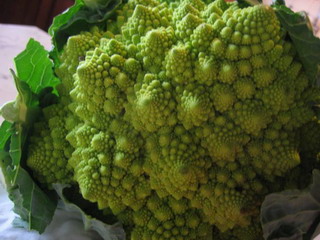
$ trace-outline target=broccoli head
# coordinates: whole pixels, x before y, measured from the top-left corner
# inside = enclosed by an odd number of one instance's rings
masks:
[[[49,184],[56,182],[71,182],[78,185],[84,198],[97,204],[100,209],[109,208],[130,231],[130,239],[158,240],[162,239],[179,240],[205,239],[211,234],[213,225],[221,231],[232,230],[216,238],[241,239],[259,239],[260,230],[256,223],[261,202],[275,182],[301,163],[299,150],[309,148],[299,129],[304,125],[320,127],[314,120],[315,113],[310,104],[320,91],[311,85],[294,47],[283,30],[272,8],[262,5],[240,8],[236,2],[230,3],[220,0],[207,3],[200,0],[165,1],[149,0],[130,0],[119,8],[111,19],[107,20],[107,29],[95,29],[70,37],[60,57],[61,65],[55,69],[62,82],[58,92],[68,100],[44,109],[44,118],[36,125],[29,149],[28,164],[40,181]]]

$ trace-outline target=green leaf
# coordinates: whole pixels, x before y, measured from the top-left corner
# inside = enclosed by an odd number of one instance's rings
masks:
[[[76,1],[74,6],[73,6],[65,12],[55,18],[52,25],[49,29],[49,32],[52,37],[55,48],[51,53],[51,55],[57,63],[57,52],[60,52],[70,36],[75,35],[83,31],[88,31],[91,27],[95,26],[99,26],[104,28],[106,24],[106,20],[111,17],[111,16],[116,9],[122,2],[122,0],[109,0],[105,1],[103,5],[98,5],[98,8],[92,8],[85,5],[83,1],[80,0]]]
[[[22,130],[21,130],[18,129],[13,132],[12,131],[10,147],[9,153],[12,160],[12,163],[14,167],[18,166],[19,168],[22,152],[22,145],[23,147],[22,139]]]
[[[50,71],[44,70],[41,73],[40,68],[45,67],[43,64],[35,64],[32,68],[27,64],[30,73],[24,72],[23,74],[30,76],[23,81],[12,72],[13,77],[18,91],[18,95],[13,105],[8,109],[12,111],[14,117],[10,119],[12,122],[5,121],[1,126],[0,131],[1,135],[0,146],[0,166],[3,172],[5,179],[9,198],[14,202],[14,210],[27,225],[30,230],[32,229],[42,233],[51,221],[56,208],[57,201],[55,197],[50,197],[49,193],[42,191],[40,187],[35,183],[25,168],[26,154],[26,139],[40,111],[40,102],[43,98],[50,103],[53,88],[48,86],[56,83],[53,77],[53,73],[50,66]],[[37,55],[40,59],[42,54],[39,54],[40,49],[37,50],[28,44],[27,51],[16,58],[17,69],[23,68],[26,63],[27,59],[34,63],[32,59]],[[46,58],[48,59],[47,53]]]
[[[44,231],[47,226],[51,221],[56,207],[56,201],[52,199],[37,186],[26,170],[25,170],[20,166],[17,167],[15,178],[15,186],[11,191],[9,195],[10,199],[15,203],[14,207],[14,211],[24,220],[28,223],[28,229],[32,229],[36,230],[40,233],[44,232]]]
[[[9,131],[12,126],[12,123],[11,123],[7,121],[3,121],[0,128],[0,137],[1,135],[0,142],[0,150],[4,150],[4,147],[6,143],[9,139],[11,135],[11,132]]]
[[[286,239],[299,240],[312,239],[311,237],[314,233],[320,222],[320,178],[320,171],[314,169],[313,174],[313,182],[308,190],[303,191],[293,190],[270,194],[265,199],[261,207],[261,221],[264,235],[264,239],[268,240],[279,239]]]
[[[6,121],[13,123],[17,123],[22,124],[26,126],[33,122],[38,114],[39,110],[38,104],[39,106],[38,96],[32,92],[29,86],[26,82],[20,80],[15,74],[12,69],[11,70],[18,94],[15,101],[10,102],[5,104],[0,110],[0,114],[3,116]],[[18,124],[14,126],[19,126]]]
[[[262,0],[237,0],[238,3],[241,8],[243,8],[256,5],[262,4]]]
[[[295,13],[284,5],[278,2],[272,5],[281,24],[283,28],[287,31],[289,36],[294,44],[300,59],[307,74],[310,80],[314,84],[316,84],[320,66],[320,39],[314,36],[313,32],[312,27],[306,13],[302,12]]]
[[[62,13],[61,14],[54,17],[52,25],[49,27],[48,32],[52,37],[55,36],[56,32],[64,25],[68,23],[71,18],[84,6],[84,2],[80,0],[76,0],[74,5],[72,6]]]
[[[27,83],[31,89],[35,93],[39,93],[43,88],[48,87],[52,87],[56,86],[60,82],[58,78],[56,78],[53,72],[53,64],[49,57],[48,53],[41,44],[33,39],[30,39],[26,47],[26,49],[17,56],[14,59],[16,67],[17,73],[18,78]]]
[[[50,197],[38,187],[29,174],[22,166],[23,162],[23,157],[22,155],[26,137],[25,130],[20,129],[21,125],[16,123],[12,124],[5,121],[0,128],[0,132],[5,132],[5,136],[2,141],[0,152],[0,166],[2,169],[6,182],[7,190],[10,198],[14,204],[14,212],[20,216],[22,220],[26,222],[29,230],[33,229],[41,233],[45,230],[46,226],[51,222],[57,204],[56,199]],[[5,148],[9,145],[9,149]]]
[[[10,139],[12,134],[12,130],[13,124],[5,120],[5,121],[2,122],[0,129],[0,137],[1,135],[0,142],[0,167],[2,171],[6,185],[9,186],[12,178],[13,179],[14,178],[12,174],[8,171],[11,163],[11,159],[8,150],[9,152],[8,148],[10,145]]]
[[[51,93],[55,86],[61,82],[56,78],[53,71],[53,64],[49,57],[48,53],[41,44],[34,40],[30,39],[25,50],[18,55],[15,59],[15,63],[18,77],[12,69],[11,72],[17,89],[19,93],[15,101],[10,102],[6,104],[1,108],[0,113],[7,121],[23,123],[24,125],[28,125],[28,123],[33,121],[32,119],[36,116],[39,109],[39,103],[37,94],[40,95],[44,95],[43,91],[48,88]]]
[[[85,230],[93,230],[97,232],[104,240],[125,240],[126,236],[122,226],[119,222],[116,223],[111,225],[105,223],[105,221],[103,222],[85,213],[82,208],[81,208],[73,202],[75,201],[70,202],[66,197],[64,191],[68,192],[69,185],[63,184],[53,184],[53,187],[56,191],[62,201],[60,202],[59,207],[67,211],[74,212],[80,214],[81,217],[85,228]]]
[[[44,232],[47,225],[51,222],[56,206],[56,200],[51,198],[37,186],[26,170],[21,167],[20,163],[14,164],[8,153],[2,150],[1,149],[0,160],[0,166],[2,169],[6,182],[7,189],[9,197],[14,204],[14,212],[17,213],[26,224],[28,230],[36,230],[40,233]]]
[[[285,1],[283,0],[274,0],[273,3],[273,4],[278,5],[285,5]]]

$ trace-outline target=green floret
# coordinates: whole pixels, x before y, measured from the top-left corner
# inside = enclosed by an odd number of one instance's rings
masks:
[[[234,121],[237,125],[238,125],[248,134],[250,134],[254,136],[259,135],[260,130],[261,130],[267,127],[267,124],[271,122],[271,115],[267,109],[263,104],[262,102],[255,100],[244,100],[246,101],[236,103],[234,107],[233,111],[230,111],[230,116]]]
[[[153,73],[159,73],[161,70],[162,64],[168,51],[175,41],[174,31],[172,27],[166,28],[161,28],[154,30],[149,31],[146,36],[142,38],[141,44],[139,46],[141,49],[141,55],[143,59],[144,67],[146,69]]]
[[[236,80],[237,76],[237,70],[235,66],[232,62],[226,61],[224,61],[220,66],[220,70],[218,78],[222,83],[231,84]]]
[[[127,55],[127,51],[124,44],[123,43],[118,41],[114,39],[110,39],[102,38],[100,42],[100,45],[101,49],[106,51],[109,56],[111,56],[115,54],[122,55],[120,56],[126,57]]]
[[[255,93],[256,89],[254,82],[249,78],[242,78],[237,80],[233,86],[235,92],[238,99],[243,100],[248,98],[252,98]]]
[[[202,24],[200,24],[193,32],[193,33],[190,38],[192,46],[194,50],[194,51],[205,52],[206,52],[210,45],[211,41],[214,36],[213,28],[210,24],[204,23]]]
[[[180,84],[187,83],[194,80],[193,78],[194,72],[193,74],[192,63],[192,58],[190,53],[188,49],[184,46],[174,46],[168,53],[166,57],[165,64],[166,76],[173,79],[176,83]]]
[[[190,83],[183,91],[179,97],[178,102],[179,103],[177,107],[178,114],[178,118],[182,123],[186,129],[190,129],[194,126],[200,126],[210,118],[214,116],[214,111],[212,107],[212,104],[210,100],[209,93],[206,92],[203,86],[198,87]]]
[[[198,239],[203,240],[207,238],[210,231],[210,225],[202,222],[202,214],[196,210],[190,210],[188,206],[184,205],[186,201],[180,200],[178,201],[171,198],[160,199],[154,194],[148,201],[146,207],[138,211],[134,212],[132,218],[135,225],[131,233],[130,239],[134,240],[147,239],[175,239],[179,240],[186,239],[184,240]],[[176,212],[178,207],[180,211]]]
[[[198,17],[195,15],[189,13],[180,21],[177,22],[176,27],[177,28],[176,33],[177,37],[181,40],[187,41],[189,40],[191,35],[196,28],[201,24],[203,23],[202,19]]]
[[[219,116],[210,121],[214,121],[215,123],[214,127],[206,126],[200,131],[199,136],[203,138],[202,143],[208,151],[209,154],[214,162],[234,161],[236,159],[236,155],[242,150],[244,144],[246,144],[248,140],[248,136],[246,136],[241,128],[235,126],[235,125],[230,119],[220,116]]]
[[[186,16],[189,14],[191,14],[194,16],[200,16],[200,12],[199,11],[194,5],[190,4],[190,1],[183,1],[179,7],[176,7],[173,13],[173,20],[176,24],[176,22],[181,20]]]
[[[128,20],[127,24],[124,25],[122,29],[122,33],[129,43],[130,42],[136,44],[140,42],[140,38],[146,34],[149,31],[155,28],[161,27],[167,27],[169,22],[168,21],[165,16],[161,16],[161,14],[157,8],[148,7],[143,5],[137,5],[134,10],[133,14]]]
[[[291,82],[286,79],[278,79],[280,80],[276,83],[270,86],[265,88],[261,91],[257,93],[257,98],[261,98],[261,99],[264,103],[272,112],[277,113],[281,110],[287,110],[294,103],[295,99],[294,99],[296,95],[295,96],[294,86],[288,84]]]
[[[64,91],[64,95],[68,96],[70,92],[74,86],[74,82],[73,75],[75,73],[81,59],[85,57],[87,51],[92,50],[98,46],[99,46],[99,42],[102,37],[102,33],[97,27],[93,27],[91,32],[83,32],[80,34],[69,38],[67,43],[62,54],[60,55],[59,60],[61,61],[61,65],[55,70],[57,75],[61,79],[65,89]]]
[[[131,118],[136,129],[145,129],[150,132],[152,132],[158,129],[163,126],[169,125],[170,126],[176,124],[177,120],[175,115],[171,114],[175,112],[176,103],[173,97],[173,90],[171,84],[168,82],[162,82],[156,78],[152,75],[145,75],[144,81],[139,88],[139,90],[137,85],[136,98],[132,107],[133,107],[129,112]],[[127,107],[127,111],[129,110]]]
[[[151,178],[151,187],[156,189],[160,188],[161,193],[167,194],[168,193],[172,195],[177,199],[184,197],[192,196],[194,191],[198,188],[199,182],[204,182],[206,178],[204,171],[205,171],[206,162],[208,159],[204,154],[205,152],[203,148],[196,149],[197,144],[192,140],[192,136],[188,134],[182,126],[177,126],[174,130],[175,135],[171,134],[172,129],[161,129],[162,134],[158,137],[148,139],[148,161],[150,161],[150,172],[148,172]]]
[[[295,137],[291,132],[284,130],[281,125],[272,125],[264,132],[264,140],[256,140],[250,141],[247,147],[247,150],[249,154],[253,159],[252,163],[258,171],[262,171],[266,175],[270,175],[281,176],[290,169],[294,168],[296,166],[300,163],[300,157],[298,152],[297,143],[297,139],[293,138]]]
[[[232,230],[224,232],[220,232],[216,229],[214,230],[214,234],[215,238],[213,239],[222,240],[244,240],[242,239],[251,240],[257,240],[261,239],[262,234],[262,230],[260,225],[260,221],[258,218],[254,219],[253,219],[248,227],[238,227]]]
[[[124,210],[127,206],[136,210],[141,208],[144,203],[144,198],[150,194],[150,187],[144,185],[144,178],[142,175],[141,163],[139,161],[139,146],[141,143],[134,134],[128,134],[130,129],[125,128],[118,129],[120,122],[111,122],[112,132],[104,132],[86,125],[80,125],[75,128],[73,133],[76,139],[75,151],[69,161],[75,171],[74,179],[78,182],[82,194],[84,198],[90,201],[98,203],[99,208],[110,207],[114,214],[117,214]],[[129,194],[130,191],[134,194]]]
[[[213,105],[216,110],[220,112],[224,112],[232,107],[236,100],[236,98],[233,90],[231,86],[226,84],[215,84],[213,88],[212,87],[211,98],[213,102]]]
[[[199,82],[200,84],[204,84],[210,86],[213,84],[214,80],[216,80],[218,72],[217,61],[211,56],[207,56],[202,52],[198,54],[198,59],[195,63],[194,76],[195,80]]]
[[[228,7],[228,6],[225,1],[216,0],[207,5],[204,11],[202,11],[202,16],[206,17],[204,18],[210,18],[213,14],[214,16],[218,16],[220,17],[223,13]]]
[[[30,138],[30,142],[28,148],[27,166],[31,168],[39,182],[51,188],[51,184],[56,183],[72,183],[72,169],[68,164],[68,160],[74,150],[66,140],[65,137],[67,133],[66,125],[66,121],[71,120],[72,116],[65,118],[68,112],[62,104],[55,104],[43,109],[43,115],[39,121],[40,122],[35,123],[33,133]]]

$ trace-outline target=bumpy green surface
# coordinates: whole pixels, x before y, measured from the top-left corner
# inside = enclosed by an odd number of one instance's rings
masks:
[[[72,182],[72,177],[73,171],[68,165],[67,167],[68,159],[71,157],[74,150],[70,144],[66,141],[65,137],[69,130],[75,127],[75,122],[77,121],[69,112],[67,106],[69,102],[66,98],[61,98],[61,103],[52,105],[43,110],[43,115],[40,120],[40,121],[35,124],[33,130],[33,134],[29,140],[27,165],[32,169],[36,177],[41,183],[49,185],[50,184],[59,182],[68,183]]]
[[[184,0],[170,3],[153,0],[129,0],[108,23],[108,29],[104,31],[97,29],[70,37],[60,58],[62,64],[56,71],[62,82],[60,92],[67,100],[44,111],[52,112],[40,122],[31,141],[28,163],[42,182],[68,182],[73,181],[78,184],[84,198],[97,204],[100,209],[109,208],[131,231],[128,238],[134,240],[166,239],[175,240],[207,239],[213,225],[222,231],[233,230],[215,238],[252,240],[261,238],[257,217],[259,205],[275,179],[284,175],[300,163],[298,129],[312,120],[315,115],[309,104],[316,90],[312,89],[292,44],[288,42],[272,9],[263,5],[240,9],[236,3],[228,4],[220,0],[208,4],[198,0]],[[54,110],[61,105],[65,112]]]

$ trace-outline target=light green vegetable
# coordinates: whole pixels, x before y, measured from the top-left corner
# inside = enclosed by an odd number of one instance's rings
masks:
[[[303,162],[301,152],[308,152],[308,158],[314,158],[319,151],[318,143],[310,139],[307,128],[320,129],[313,106],[319,99],[319,88],[314,86],[314,74],[308,74],[310,65],[304,63],[291,39],[293,26],[288,33],[282,26],[273,8],[261,5],[243,7],[236,2],[230,3],[220,0],[209,2],[198,0],[164,1],[149,0],[130,0],[117,8],[112,8],[107,21],[104,16],[95,27],[89,20],[83,29],[72,35],[71,26],[78,21],[88,9],[82,5],[71,19],[68,12],[58,17],[62,29],[52,28],[57,47],[52,55],[55,61],[54,71],[62,83],[56,87],[60,100],[43,108],[28,137],[26,163],[41,184],[51,190],[53,183],[68,184],[78,187],[83,198],[97,205],[100,210],[106,212],[111,211],[125,227],[128,239],[137,240],[161,239],[180,240],[225,239],[254,240],[263,237],[258,223],[260,206],[266,194],[286,187],[284,178]],[[103,11],[98,6],[101,2],[83,1],[92,10]],[[62,32],[71,35],[66,42],[58,37]],[[315,55],[314,62],[318,65],[319,59]],[[320,131],[314,131],[316,140]],[[76,6],[69,11],[77,11]]]

